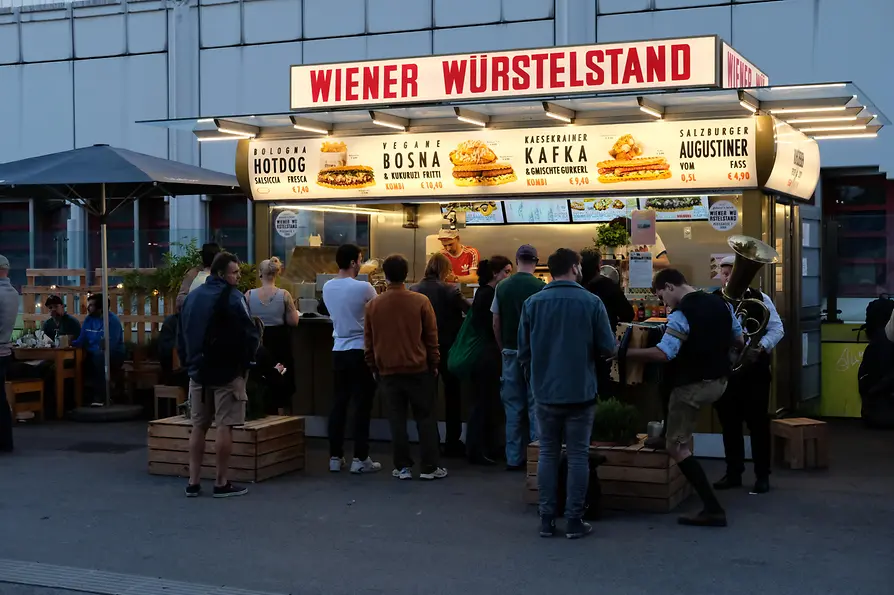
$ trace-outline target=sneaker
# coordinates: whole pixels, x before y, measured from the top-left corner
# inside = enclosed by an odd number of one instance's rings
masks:
[[[727,519],[724,511],[714,512],[710,512],[703,510],[697,514],[684,515],[678,518],[678,523],[682,525],[706,527],[727,527]]]
[[[191,498],[200,496],[201,492],[201,484],[188,484],[185,490],[186,497]]]
[[[571,539],[578,539],[584,537],[592,532],[592,525],[580,519],[568,519],[566,529],[566,538]]]
[[[421,473],[419,477],[423,480],[430,480],[441,479],[446,478],[448,474],[446,469],[440,467],[431,472],[425,473]]]
[[[346,463],[345,459],[340,457],[330,457],[329,468],[329,472],[338,472],[345,467]]]
[[[545,517],[541,517],[541,523],[539,535],[544,538],[548,538],[554,536],[556,532],[556,522],[554,518],[547,517],[543,516]]]
[[[96,401],[98,402],[92,402],[90,406],[94,408],[97,408],[104,407],[104,403],[100,402]]]
[[[714,489],[719,491],[737,488],[742,486],[742,481],[741,476],[736,476],[728,474],[713,484]]]
[[[380,471],[382,467],[381,463],[373,461],[369,456],[366,459],[362,461],[355,457],[352,462],[350,472],[354,474],[374,473]]]
[[[247,495],[249,488],[236,486],[229,482],[223,486],[214,486],[213,498],[222,498]]]
[[[394,469],[392,472],[392,476],[401,480],[412,480],[413,478],[411,468],[405,467],[401,469]]]
[[[758,494],[762,494],[766,493],[770,491],[770,487],[769,478],[765,476],[757,478],[753,489],[753,493]]]

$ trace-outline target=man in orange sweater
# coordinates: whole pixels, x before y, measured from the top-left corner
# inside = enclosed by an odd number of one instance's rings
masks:
[[[384,260],[383,270],[388,286],[386,291],[366,305],[364,328],[366,361],[379,382],[388,412],[392,435],[394,467],[393,477],[403,480],[412,480],[412,460],[407,429],[407,409],[411,405],[419,436],[422,461],[420,479],[427,480],[441,479],[447,476],[447,470],[439,467],[439,436],[435,411],[437,388],[436,380],[440,358],[436,317],[432,305],[426,296],[408,290],[405,285],[409,266],[405,257],[393,254]]]

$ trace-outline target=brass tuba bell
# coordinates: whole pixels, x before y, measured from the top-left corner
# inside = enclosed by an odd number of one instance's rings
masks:
[[[735,261],[728,281],[722,290],[723,297],[733,306],[735,315],[741,323],[746,343],[745,349],[733,361],[733,371],[740,370],[749,351],[754,349],[766,329],[770,316],[769,310],[762,300],[748,298],[744,298],[746,291],[763,265],[779,263],[779,253],[767,244],[752,237],[741,235],[735,235],[728,238],[728,243],[735,253]]]

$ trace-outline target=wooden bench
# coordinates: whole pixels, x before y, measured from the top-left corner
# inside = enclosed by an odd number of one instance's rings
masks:
[[[160,419],[160,405],[162,401],[173,401],[173,407],[165,407],[171,410],[171,414],[176,414],[178,406],[185,402],[187,398],[187,393],[186,389],[178,386],[154,385],[154,419]]]
[[[828,451],[827,426],[825,422],[807,418],[773,419],[771,425],[771,434],[773,438],[773,447],[776,463],[794,469],[817,468],[828,468]]]
[[[17,380],[10,380],[5,382],[5,389],[8,403],[15,417],[20,413],[33,412],[42,422],[44,419],[44,411],[43,407],[44,393],[44,383],[42,379],[21,379]],[[18,395],[38,393],[38,400],[20,400]]]

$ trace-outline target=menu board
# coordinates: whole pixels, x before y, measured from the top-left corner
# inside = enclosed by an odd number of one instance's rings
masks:
[[[545,200],[521,200],[505,201],[506,223],[524,224],[545,223],[569,223],[568,201],[564,199],[547,199]]]
[[[709,214],[708,196],[690,196],[688,197],[671,197],[639,198],[640,209],[656,211],[656,221],[708,220]]]
[[[483,197],[579,193],[680,192],[757,187],[754,120],[750,117],[705,121],[663,121],[607,125],[383,135],[318,139],[250,140],[237,165],[237,175],[254,200],[311,200],[321,202],[355,202],[361,198],[435,200],[452,197]]]
[[[499,224],[504,224],[503,205],[502,201],[492,201],[484,203],[452,203],[441,206],[441,211],[444,216],[452,209],[460,210],[465,213],[465,219],[466,225]]]
[[[607,222],[619,217],[629,217],[631,212],[637,209],[637,198],[596,198],[594,199],[574,199],[570,201],[572,221],[576,223],[583,222]]]

